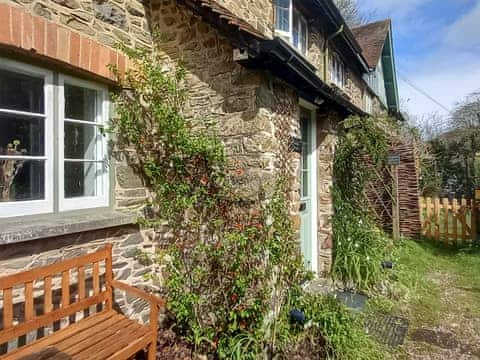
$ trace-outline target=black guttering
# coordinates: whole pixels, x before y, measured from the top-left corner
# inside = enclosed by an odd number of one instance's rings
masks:
[[[279,38],[274,38],[276,39],[261,41],[258,50],[258,56],[253,60],[256,66],[263,68],[271,72],[278,77],[297,89],[311,101],[316,102],[317,98],[321,99],[341,112],[352,114],[366,115],[366,113],[328,85],[317,75],[315,67],[306,59],[296,51],[286,42]]]
[[[272,74],[288,83],[295,88],[308,100],[313,102],[318,96],[341,113],[366,115],[366,113],[324,82],[316,73],[316,68],[305,58],[301,55],[289,44],[279,38],[269,39],[264,36],[257,36],[247,32],[227,21],[216,11],[205,5],[203,1],[187,0],[177,0],[179,4],[184,5],[202,18],[206,22],[216,27],[219,32],[230,40],[232,45],[246,51],[249,59],[241,62],[246,66],[259,67],[271,72]],[[330,22],[330,29],[338,30],[337,25]],[[326,0],[303,0],[307,1],[322,2]],[[222,12],[227,10],[222,8]]]
[[[345,21],[339,10],[332,0],[302,0],[307,5],[314,5],[310,8],[316,8],[320,10],[320,16],[324,16],[328,21],[322,24],[328,32],[327,36],[336,32],[342,27],[344,28],[341,34],[335,42],[339,45],[340,49],[338,50],[349,51],[351,56],[350,60],[355,62],[361,72],[369,73],[370,69],[365,59],[362,54],[362,49],[361,47],[355,38],[348,25]]]

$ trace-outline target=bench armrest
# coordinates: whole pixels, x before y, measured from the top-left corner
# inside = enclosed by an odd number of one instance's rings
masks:
[[[157,297],[137,288],[117,280],[112,280],[111,283],[112,287],[113,287],[134,295],[144,300],[149,302],[152,306],[154,306],[158,309],[165,307],[166,302],[165,299]]]

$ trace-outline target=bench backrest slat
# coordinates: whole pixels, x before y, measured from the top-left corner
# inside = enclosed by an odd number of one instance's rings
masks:
[[[79,289],[78,291],[80,300],[84,299],[86,295],[85,280],[85,267],[83,266],[79,266],[78,269],[78,283]]]
[[[33,287],[33,281],[28,281],[30,282],[25,283],[25,299],[24,303],[25,309],[24,311],[25,321],[27,321],[31,320],[34,316],[34,308]]]
[[[52,277],[47,275],[44,279],[44,312],[47,313],[51,312],[53,308],[52,293]]]
[[[11,288],[17,285],[21,285],[27,282],[37,280],[53,274],[58,274],[64,271],[76,268],[104,260],[109,256],[110,252],[106,249],[101,250],[93,253],[70,259],[50,265],[33,269],[28,271],[14,274],[4,277],[0,277],[0,290],[7,288]]]
[[[112,293],[111,283],[112,279],[112,247],[110,244],[99,251],[46,266],[0,278],[0,301],[3,297],[3,320],[0,327],[0,344],[13,340],[18,337],[45,326],[50,326],[55,322],[80,312],[94,305],[105,303],[106,308],[111,309]],[[105,263],[105,282],[102,282],[101,268],[101,264]],[[77,285],[72,284],[76,274]],[[44,299],[35,299],[36,296]],[[89,279],[87,279],[87,267]]]
[[[100,291],[100,269],[99,265],[101,265],[97,262],[94,262],[93,265],[93,292],[95,295],[99,293]]]
[[[71,304],[70,303],[70,297],[69,280],[70,274],[68,270],[64,270],[66,271],[62,271],[62,278],[61,282],[62,294],[61,307],[66,307]]]
[[[3,294],[3,326],[6,330],[7,329],[13,326],[13,295],[12,288],[6,288],[8,289],[4,289]]]

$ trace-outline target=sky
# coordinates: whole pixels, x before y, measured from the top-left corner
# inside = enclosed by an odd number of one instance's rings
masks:
[[[438,116],[447,117],[450,110],[469,93],[480,89],[480,0],[357,0],[362,12],[371,20],[391,18],[393,22],[393,32],[397,72],[401,104],[411,114],[417,116],[419,120],[435,113]],[[418,91],[409,84],[421,89],[443,105],[439,106]]]

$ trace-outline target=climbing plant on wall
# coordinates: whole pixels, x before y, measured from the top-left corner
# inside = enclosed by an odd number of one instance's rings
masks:
[[[367,289],[376,284],[381,280],[383,272],[381,265],[391,245],[390,240],[377,224],[366,199],[366,190],[368,182],[372,180],[371,165],[379,169],[384,166],[388,152],[389,144],[389,135],[393,130],[393,121],[387,118],[381,118],[352,116],[341,123],[339,140],[334,159],[334,172],[335,182],[333,190],[335,212],[332,220],[335,244],[333,273],[334,278],[341,281],[346,287],[360,289]]]
[[[271,329],[275,322],[270,311],[281,307],[287,296],[287,289],[297,287],[304,275],[298,244],[290,218],[289,205],[285,196],[287,184],[285,172],[279,170],[277,182],[271,185],[268,202],[238,197],[232,182],[236,172],[230,173],[224,146],[213,130],[199,130],[183,116],[182,111],[187,94],[185,90],[185,70],[178,64],[166,71],[155,54],[121,47],[134,65],[124,75],[117,74],[123,90],[113,95],[116,105],[116,115],[110,129],[116,140],[116,145],[144,180],[151,192],[150,205],[154,216],[147,224],[154,227],[166,224],[169,230],[163,249],[150,260],[166,266],[165,276],[169,310],[175,315],[175,330],[190,341],[201,353],[214,353],[223,358],[232,358],[234,353],[241,353],[242,359],[255,358],[276,335]]]

